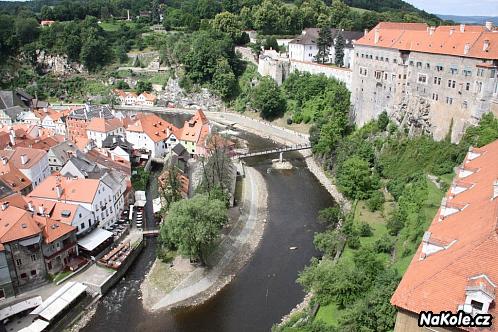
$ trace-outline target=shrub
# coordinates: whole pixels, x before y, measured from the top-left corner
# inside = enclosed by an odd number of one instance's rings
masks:
[[[385,199],[383,193],[379,191],[374,191],[371,196],[367,201],[366,205],[367,205],[368,210],[372,212],[382,210]]]
[[[358,235],[357,234],[353,234],[347,238],[347,244],[349,248],[354,249],[359,249],[361,245],[360,239]]]
[[[383,236],[374,243],[374,248],[377,253],[391,253],[393,249],[395,244],[395,240],[390,236],[388,234],[384,234]]]
[[[359,231],[359,235],[362,237],[369,237],[373,235],[373,232],[371,226],[367,223],[363,222],[359,225],[358,229]]]

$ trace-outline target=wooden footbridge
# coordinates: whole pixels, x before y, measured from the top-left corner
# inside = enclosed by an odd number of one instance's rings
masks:
[[[233,157],[233,159],[240,159],[258,156],[262,156],[271,154],[280,153],[280,156],[285,152],[297,151],[302,150],[308,149],[312,148],[310,143],[306,143],[304,144],[300,144],[278,148],[274,148],[266,150],[260,151],[251,152],[239,154]]]

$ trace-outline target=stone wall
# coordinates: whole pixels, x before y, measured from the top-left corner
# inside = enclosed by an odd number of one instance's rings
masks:
[[[85,73],[86,71],[83,65],[78,63],[72,62],[68,60],[67,56],[63,55],[59,55],[49,54],[42,50],[37,50],[36,54],[37,58],[37,63],[38,65],[44,73],[51,73],[55,75],[65,75],[77,73]]]
[[[296,71],[305,72],[318,75],[323,74],[327,77],[336,79],[344,83],[349,90],[351,90],[352,75],[352,71],[350,69],[344,68],[335,67],[330,65],[325,65],[314,63],[291,60],[290,63],[290,72]]]

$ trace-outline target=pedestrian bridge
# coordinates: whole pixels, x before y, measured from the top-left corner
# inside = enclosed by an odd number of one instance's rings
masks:
[[[245,153],[234,156],[233,159],[240,159],[258,156],[262,156],[271,154],[278,153],[282,154],[283,152],[287,152],[303,150],[312,148],[310,143],[306,143],[304,144],[300,144],[278,148],[274,148],[266,150]]]
[[[153,229],[155,230],[144,230],[142,233],[144,237],[155,237],[159,236],[159,230],[157,229]]]

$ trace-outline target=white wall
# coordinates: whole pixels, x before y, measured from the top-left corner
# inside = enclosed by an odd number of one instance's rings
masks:
[[[323,74],[330,78],[334,78],[344,83],[349,90],[351,90],[352,74],[352,70],[345,68],[339,68],[328,65],[323,65],[315,63],[307,63],[296,61],[291,61],[290,68],[291,74],[293,71],[308,72],[312,74]]]

